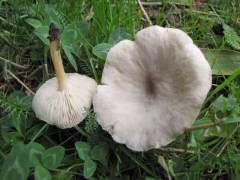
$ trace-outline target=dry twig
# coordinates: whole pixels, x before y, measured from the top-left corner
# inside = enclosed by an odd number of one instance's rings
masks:
[[[10,71],[8,70],[7,69],[7,73],[22,85],[30,94],[34,95],[35,93],[22,81]]]
[[[0,60],[5,61],[3,62],[8,63],[18,68],[23,69],[27,69],[27,67],[25,66],[23,66],[11,61],[2,57],[0,57]]]
[[[151,27],[152,23],[150,19],[143,6],[141,2],[141,0],[137,0],[138,3],[143,14]]]

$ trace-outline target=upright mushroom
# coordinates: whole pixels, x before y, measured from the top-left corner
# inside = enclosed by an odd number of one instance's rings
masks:
[[[76,125],[84,119],[86,115],[86,109],[90,107],[92,102],[93,94],[94,96],[97,87],[96,82],[92,79],[86,76],[75,73],[71,73],[65,74],[63,66],[60,52],[59,31],[54,24],[51,24],[49,33],[50,45],[50,52],[56,74],[57,76],[45,82],[38,90],[35,95],[33,99],[32,106],[34,111],[36,115],[39,119],[47,122],[48,124],[55,125],[60,128],[70,128]]]
[[[97,120],[102,127],[104,129],[110,133],[115,141],[125,144],[131,149],[137,151],[143,151],[163,146],[168,144],[175,139],[178,134],[183,133],[185,129],[190,127],[197,116],[211,86],[211,69],[203,54],[188,35],[179,29],[165,28],[157,26],[152,26],[139,31],[136,35],[134,41],[124,40],[120,42],[110,49],[104,69],[102,77],[102,85],[98,86],[96,94],[93,101],[94,109],[97,116]]]

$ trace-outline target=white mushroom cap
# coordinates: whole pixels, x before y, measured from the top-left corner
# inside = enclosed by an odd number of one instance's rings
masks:
[[[66,86],[67,88],[61,91],[58,88],[58,83],[57,78],[53,78],[45,82],[38,90],[35,95],[33,99],[32,106],[37,118],[46,122],[51,125],[55,125],[60,128],[71,128],[79,123],[85,118],[87,114],[86,110],[90,108],[92,102],[92,98],[96,91],[96,86],[97,88],[96,82],[92,79],[86,76],[75,73],[67,73],[66,76]]]
[[[59,31],[54,24],[51,24],[49,33],[50,45],[50,51],[54,67],[56,74],[56,78],[53,78],[45,82],[36,93],[33,99],[32,106],[34,111],[39,119],[63,129],[66,128],[70,128],[76,125],[84,119],[87,114],[86,110],[90,108],[93,97],[96,91],[97,86],[96,82],[92,79],[86,76],[74,73],[65,74],[63,66],[62,61],[60,50]]]
[[[125,144],[131,149],[137,151],[143,151],[163,146],[168,144],[175,139],[177,135],[184,132],[185,128],[189,128],[197,116],[211,86],[211,70],[209,65],[199,48],[194,44],[189,36],[181,30],[156,26],[151,26],[140,31],[136,34],[135,41],[123,40],[110,49],[104,69],[102,77],[102,85],[98,86],[96,94],[93,101],[94,109],[97,116],[97,120],[104,130],[108,131],[112,136],[115,141]]]

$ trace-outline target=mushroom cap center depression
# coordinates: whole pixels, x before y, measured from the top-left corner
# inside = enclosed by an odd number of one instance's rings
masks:
[[[132,94],[134,98],[139,97],[139,101],[142,102],[144,95],[145,100],[152,100],[159,101],[163,96],[165,100],[169,101],[173,100],[175,104],[177,100],[182,101],[182,98],[190,92],[190,94],[194,85],[194,79],[197,78],[192,63],[187,62],[192,59],[188,59],[187,55],[184,57],[176,56],[179,52],[177,51],[184,51],[184,49],[179,48],[175,49],[171,47],[172,51],[167,51],[161,56],[161,49],[157,56],[153,56],[152,54],[144,54],[140,53],[144,50],[138,49],[139,54],[136,55],[136,59],[132,59],[132,56],[124,56],[125,61],[119,66],[113,62],[106,62],[106,68],[112,69],[111,66],[115,66],[115,70],[110,79],[114,81],[114,86],[119,86],[119,88],[126,92],[127,100],[128,98],[128,92]],[[125,54],[130,54],[131,48],[127,49],[123,49]],[[108,84],[108,80],[104,80],[108,78],[103,78],[103,83],[109,85],[113,84]],[[181,58],[187,59],[182,62]],[[126,62],[125,66],[122,64]]]

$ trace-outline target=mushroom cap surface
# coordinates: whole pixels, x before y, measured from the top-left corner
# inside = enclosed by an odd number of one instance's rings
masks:
[[[178,135],[184,132],[185,128],[190,128],[198,114],[211,86],[211,69],[203,54],[186,33],[178,29],[164,28],[157,26],[152,26],[139,31],[136,35],[134,41],[124,40],[120,42],[111,48],[108,54],[102,77],[102,85],[97,86],[97,92],[93,99],[94,110],[97,116],[97,120],[104,130],[108,131],[116,142],[124,144],[129,148],[136,151],[144,151],[155,148],[159,148],[170,143]]]
[[[86,110],[91,107],[92,99],[96,91],[96,86],[97,88],[96,82],[92,79],[86,76],[75,73],[66,73],[66,89],[62,90],[63,91],[58,90],[58,82],[56,77],[53,78],[45,82],[38,90],[33,98],[32,107],[36,115],[36,117],[48,123],[48,124],[55,125],[60,128],[64,129],[73,127],[79,123],[85,118],[87,114]]]

